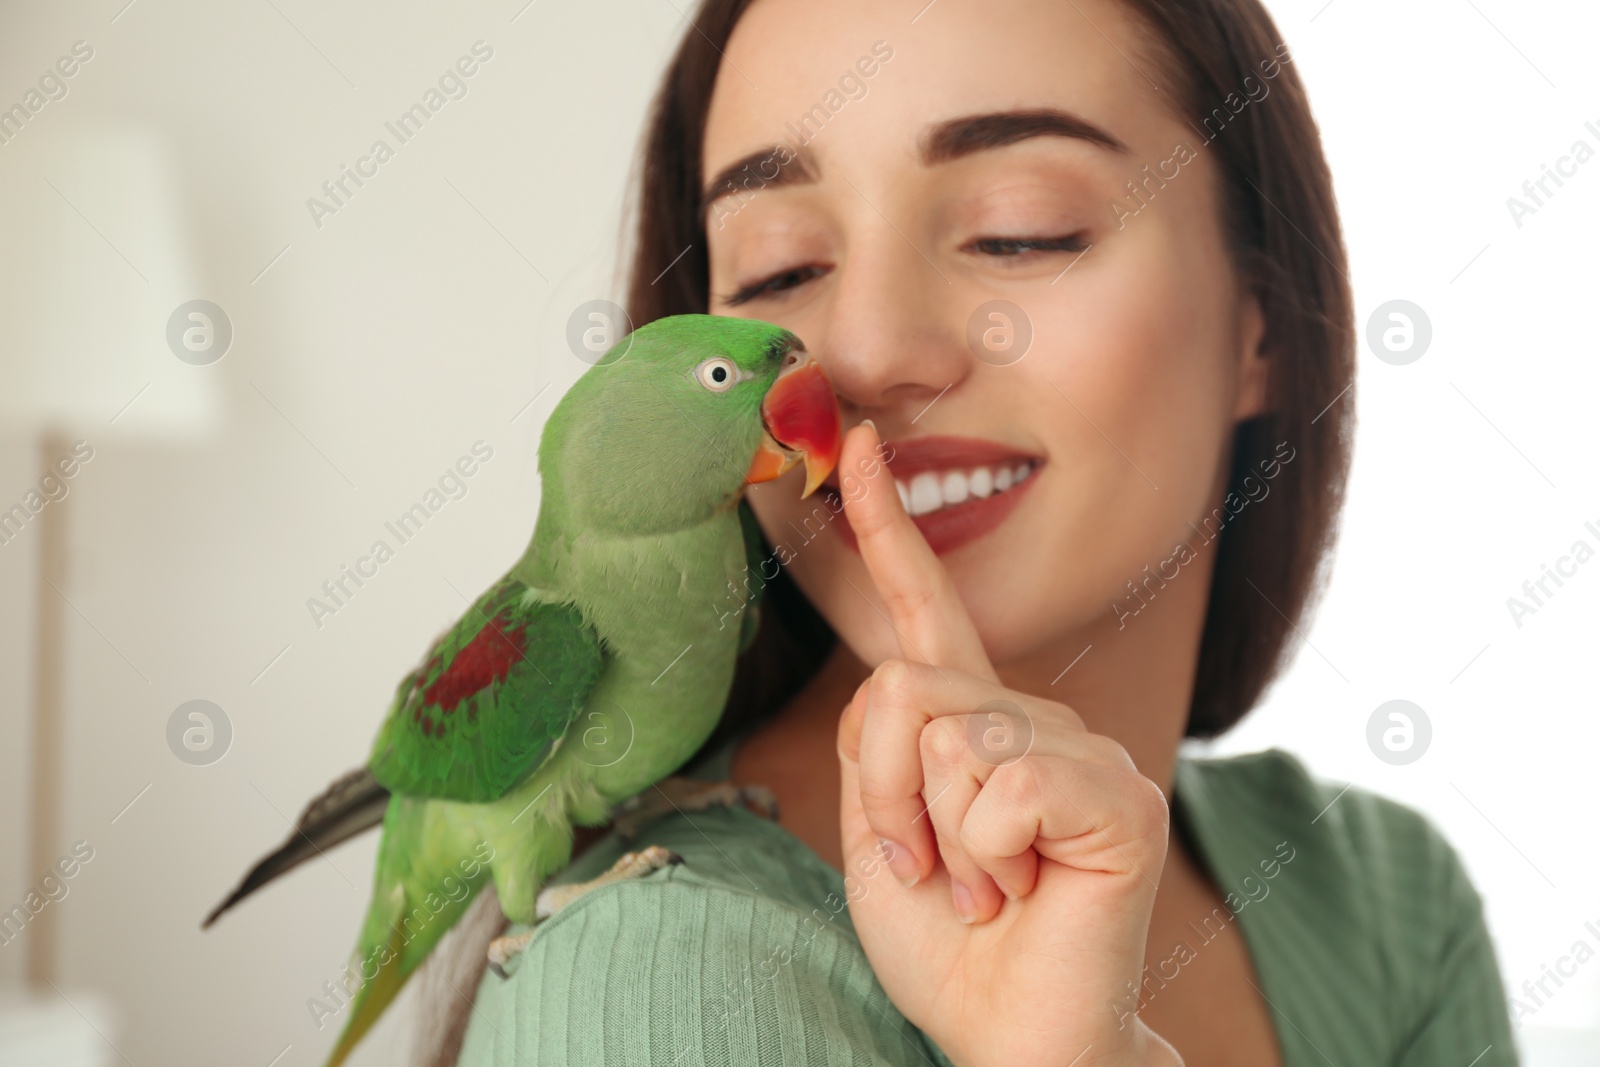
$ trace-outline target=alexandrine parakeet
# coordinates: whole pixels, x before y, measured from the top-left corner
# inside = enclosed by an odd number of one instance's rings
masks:
[[[612,807],[676,771],[705,742],[721,715],[738,653],[753,634],[754,611],[728,613],[730,590],[746,590],[751,539],[759,536],[742,493],[803,463],[809,495],[838,462],[841,420],[831,384],[792,333],[752,319],[684,315],[660,319],[633,332],[576,381],[547,420],[538,454],[542,493],[534,534],[524,555],[474,603],[400,683],[365,768],[346,776],[310,805],[288,843],[257,866],[206,923],[258,887],[312,855],[382,821],[374,890],[354,955],[362,980],[328,1067],[341,1063],[491,876],[504,914],[513,922],[532,924],[540,885],[570,860],[574,825],[603,825]]]

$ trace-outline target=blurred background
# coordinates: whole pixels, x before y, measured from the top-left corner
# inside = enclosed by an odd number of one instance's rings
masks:
[[[341,972],[367,898],[375,839],[344,845],[201,936],[198,920],[328,780],[362,760],[397,677],[527,542],[538,504],[535,444],[551,405],[585,366],[566,344],[568,318],[585,301],[620,297],[617,267],[635,151],[652,86],[686,25],[684,0],[411,3],[155,0],[0,5],[0,277],[0,913],[0,1063],[308,1066],[321,1062],[338,1028],[307,1008]],[[1600,230],[1600,85],[1592,55],[1600,14],[1590,5],[1477,0],[1281,0],[1270,5],[1319,116],[1342,204],[1362,332],[1355,467],[1343,534],[1324,603],[1287,674],[1240,729],[1200,751],[1294,750],[1323,775],[1378,790],[1425,810],[1456,845],[1484,896],[1528,1063],[1600,1063],[1600,853],[1591,821],[1600,750],[1600,500],[1595,238]],[[401,1008],[357,1052],[358,1064],[398,1063],[411,1035]],[[431,518],[402,544],[384,526],[421,501]],[[440,483],[461,456],[481,459],[472,478]],[[383,563],[358,563],[381,538],[395,550]],[[390,130],[419,101],[429,117]]]

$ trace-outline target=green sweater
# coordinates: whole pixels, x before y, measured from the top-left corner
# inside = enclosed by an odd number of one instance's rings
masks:
[[[459,1066],[738,1065],[949,1065],[941,1051],[897,1011],[879,985],[853,930],[842,877],[788,831],[745,810],[716,809],[661,818],[645,826],[634,847],[661,843],[684,856],[684,864],[590,892],[545,922],[506,980],[489,972],[480,987]],[[1285,1067],[1500,1067],[1517,1062],[1501,981],[1477,895],[1450,846],[1417,812],[1375,795],[1314,780],[1294,757],[1277,750],[1234,758],[1178,761],[1173,814],[1227,899],[1227,908],[1196,928],[1192,940],[1145,970],[1143,995],[1154,998],[1222,923],[1238,921],[1273,1017]],[[554,881],[586,880],[608,867],[627,847],[613,835],[602,840]],[[696,777],[726,779],[731,745],[695,768]]]

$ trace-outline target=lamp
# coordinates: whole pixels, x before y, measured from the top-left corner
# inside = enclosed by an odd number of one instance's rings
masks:
[[[7,585],[34,584],[34,598],[6,598],[6,622],[33,633],[31,722],[7,724],[9,737],[33,737],[31,783],[21,753],[6,756],[19,764],[0,777],[0,804],[7,810],[31,810],[28,845],[12,847],[21,886],[3,886],[9,907],[12,892],[51,868],[60,850],[64,638],[70,570],[67,541],[72,499],[100,447],[118,441],[174,441],[205,436],[222,422],[218,369],[176,357],[168,342],[168,323],[179,306],[201,296],[202,259],[187,225],[181,180],[158,137],[131,127],[89,131],[73,128],[67,114],[44,113],[4,149],[8,166],[1,182],[8,203],[25,207],[10,214],[7,256],[0,263],[0,426],[27,476],[20,494],[0,499],[0,555]],[[29,921],[25,976],[40,985],[54,977],[57,909],[45,908]],[[0,961],[0,980],[21,979],[18,953]],[[22,719],[29,702],[20,691],[0,703]]]

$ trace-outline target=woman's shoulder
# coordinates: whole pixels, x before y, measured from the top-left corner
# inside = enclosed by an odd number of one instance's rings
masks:
[[[1464,1059],[1470,1060],[1492,1042],[1510,1054],[1504,1000],[1480,898],[1454,848],[1421,812],[1355,785],[1321,779],[1287,751],[1273,750],[1240,756],[1180,759],[1174,787],[1174,818],[1223,892],[1228,911],[1239,920],[1267,995],[1308,1033],[1285,1037],[1348,1050],[1354,1058],[1393,1058],[1396,1049],[1450,1048],[1484,1038]],[[1338,997],[1342,1012],[1330,1015],[1316,1000],[1325,994]],[[1371,1048],[1349,1048],[1356,1035]]]
[[[831,894],[844,888],[841,876],[795,836],[774,821],[739,807],[714,806],[701,810],[670,813],[646,823],[634,838],[625,839],[614,832],[606,836],[550,882],[560,884],[584,881],[604,871],[626,851],[656,845],[667,848],[684,860],[651,877],[634,881],[647,886],[680,885],[709,892],[751,895],[771,905],[806,911],[821,904]]]
[[[901,1064],[945,1062],[900,1015],[879,986],[851,925],[843,878],[788,831],[743,809],[716,808],[655,819],[630,841],[608,834],[551,882],[582,882],[606,870],[624,851],[658,844],[684,860],[646,875],[593,888],[540,924],[526,951],[507,966],[508,977],[484,975],[459,1064],[600,1064],[604,1063]]]
[[[751,928],[797,923],[808,918],[815,924],[823,924],[830,934],[855,940],[841,876],[794,836],[774,822],[741,808],[713,807],[706,810],[665,815],[646,823],[633,838],[625,838],[614,832],[602,838],[547,884],[560,885],[587,881],[606,871],[623,853],[656,845],[668,849],[679,861],[640,877],[621,880],[590,889],[539,925],[532,947],[593,936],[596,927],[633,925],[639,916],[649,916],[647,928],[658,941],[675,927],[687,924],[726,930],[739,923]]]
[[[1458,856],[1442,834],[1421,812],[1401,802],[1352,784],[1325,779],[1314,774],[1298,757],[1279,748],[1236,756],[1180,759],[1174,786],[1179,816],[1207,848],[1231,855],[1253,847],[1258,851],[1294,853],[1295,861],[1308,849],[1318,875],[1334,873],[1332,867],[1360,878],[1360,885],[1373,893],[1403,897],[1430,893],[1465,877]]]

